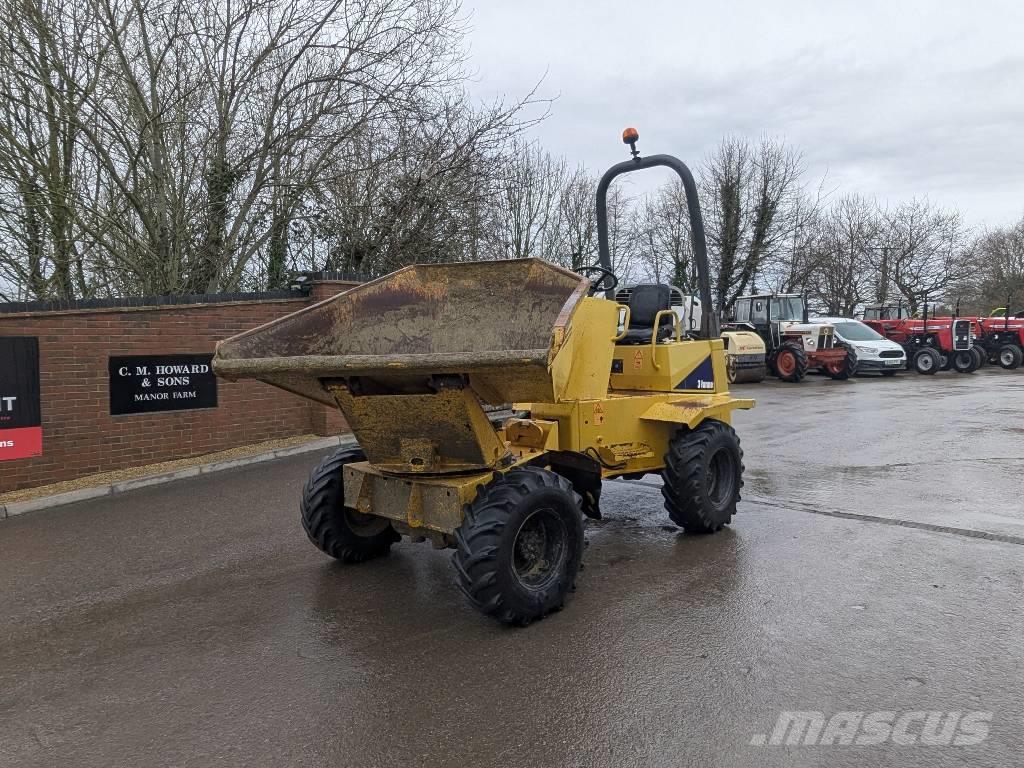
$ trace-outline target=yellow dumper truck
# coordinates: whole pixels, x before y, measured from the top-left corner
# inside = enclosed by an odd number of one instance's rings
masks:
[[[229,379],[251,377],[342,410],[359,444],[331,455],[312,474],[301,495],[301,521],[311,541],[324,552],[348,564],[383,555],[403,536],[451,549],[457,583],[477,609],[507,624],[526,624],[561,608],[577,577],[584,546],[583,516],[598,517],[602,480],[661,473],[668,517],[691,534],[713,533],[732,520],[742,485],[742,451],[730,421],[733,409],[753,407],[753,401],[730,397],[723,347],[711,306],[703,227],[692,177],[683,162],[663,154],[640,159],[634,132],[625,134],[634,158],[611,168],[600,181],[597,203],[600,265],[584,271],[595,280],[536,259],[410,266],[217,345],[215,372]],[[683,339],[666,285],[632,293],[628,306],[612,301],[616,281],[609,259],[605,203],[608,185],[618,174],[656,165],[676,169],[686,187],[705,314],[699,338]],[[514,404],[515,417],[493,425],[483,405]]]

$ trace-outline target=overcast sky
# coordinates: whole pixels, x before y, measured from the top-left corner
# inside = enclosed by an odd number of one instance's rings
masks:
[[[916,195],[962,209],[968,222],[977,226],[1006,224],[1024,215],[1024,1],[942,0],[935,2],[804,0],[692,2],[657,0],[571,2],[567,0],[465,0],[470,17],[471,64],[477,71],[476,93],[481,96],[520,96],[542,77],[541,95],[556,97],[551,117],[534,133],[548,149],[597,171],[628,156],[618,137],[627,124],[639,128],[641,151],[675,153],[694,166],[727,133],[779,136],[803,151],[813,183],[827,173],[827,187],[864,194],[892,203]]]

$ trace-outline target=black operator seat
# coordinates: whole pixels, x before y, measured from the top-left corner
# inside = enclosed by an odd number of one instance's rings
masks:
[[[618,344],[636,344],[651,343],[656,314],[660,311],[671,310],[671,287],[664,284],[642,284],[632,287],[628,301],[630,312],[629,328]],[[658,341],[672,337],[675,320],[675,313],[663,315],[660,319],[658,333]]]

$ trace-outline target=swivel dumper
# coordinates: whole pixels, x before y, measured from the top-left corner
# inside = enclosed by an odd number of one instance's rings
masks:
[[[730,422],[733,410],[751,408],[754,401],[730,396],[722,341],[713,315],[704,230],[693,177],[683,162],[669,155],[639,156],[635,129],[623,134],[633,157],[605,172],[596,191],[600,264],[585,270],[594,280],[536,259],[409,266],[219,344],[213,362],[217,374],[230,379],[250,377],[341,409],[359,444],[330,455],[312,474],[301,495],[301,523],[315,547],[347,564],[382,556],[403,537],[452,549],[455,580],[472,605],[505,624],[524,625],[561,608],[574,586],[583,555],[583,517],[599,517],[602,480],[659,473],[664,477],[663,498],[669,518],[690,534],[711,534],[731,522],[743,482],[742,450]],[[699,333],[684,338],[665,285],[635,292],[624,306],[613,299],[617,281],[609,258],[606,195],[610,182],[622,174],[657,166],[674,169],[684,184],[704,315]],[[517,416],[495,427],[482,406],[512,403]]]

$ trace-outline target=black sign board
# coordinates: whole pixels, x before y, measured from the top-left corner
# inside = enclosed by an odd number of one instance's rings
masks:
[[[33,337],[0,337],[0,461],[42,455],[42,439],[39,370],[39,350],[38,339]]]
[[[118,415],[217,407],[217,381],[211,367],[212,353],[193,355],[153,355],[109,357],[110,413]]]

